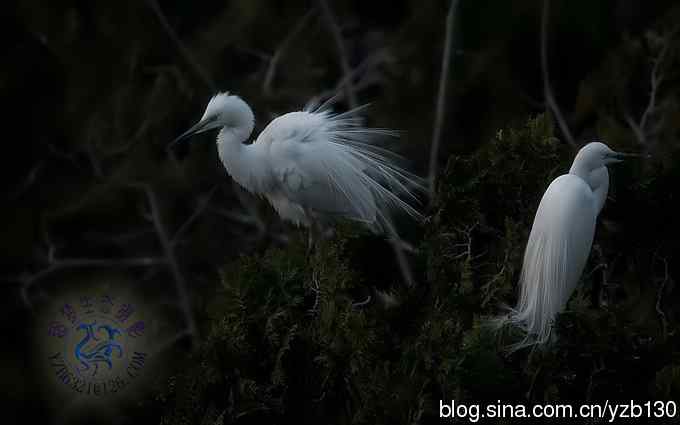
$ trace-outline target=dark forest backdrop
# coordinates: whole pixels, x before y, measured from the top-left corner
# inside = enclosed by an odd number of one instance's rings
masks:
[[[117,1],[23,1],[4,6],[0,84],[4,106],[3,203],[0,220],[3,333],[0,390],[8,406],[2,423],[74,423],[80,417],[86,423],[438,423],[439,400],[524,402],[680,399],[680,293],[675,285],[678,274],[680,134],[680,10],[673,1],[579,0],[544,2],[488,0],[434,1]],[[399,223],[415,285],[406,286],[391,243],[352,224],[342,224],[333,238],[323,242],[309,263],[305,256],[305,234],[280,222],[269,206],[235,187],[218,161],[212,133],[169,153],[166,144],[200,118],[209,97],[220,89],[241,95],[255,110],[257,133],[275,116],[301,108],[310,98],[340,93],[337,110],[369,102],[368,124],[402,132],[394,146],[421,176],[429,175],[438,95],[446,101],[437,156],[437,188],[432,204],[423,198],[426,224]],[[162,358],[165,366],[138,397],[87,414],[54,404],[35,365],[34,310],[29,309],[69,286],[108,279],[130,280],[145,300],[159,305],[177,332]],[[558,321],[559,341],[547,350],[504,354],[503,344],[480,324],[503,304],[513,304],[523,250],[540,196],[553,178],[566,171],[579,145],[595,138],[604,139],[614,150],[650,152],[651,159],[617,165],[581,286]],[[458,5],[452,18],[446,90],[440,93],[440,74],[446,50],[446,18],[451,4]]]

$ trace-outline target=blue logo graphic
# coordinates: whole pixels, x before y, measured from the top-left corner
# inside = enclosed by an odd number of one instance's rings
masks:
[[[86,333],[82,340],[76,345],[75,352],[75,356],[80,363],[77,369],[81,372],[91,370],[91,377],[96,376],[100,363],[106,364],[111,371],[112,366],[112,354],[116,351],[118,359],[123,356],[123,348],[118,343],[114,342],[115,336],[121,333],[118,329],[106,324],[97,326],[97,321],[90,323],[83,323],[78,326],[76,330],[82,330]],[[97,333],[103,331],[104,337],[97,337]],[[95,343],[93,347],[91,343]]]
[[[58,381],[72,391],[84,395],[102,396],[116,393],[129,386],[132,381],[140,376],[147,362],[148,353],[146,349],[146,325],[135,305],[120,297],[114,297],[109,293],[96,296],[88,295],[81,296],[77,303],[69,301],[63,303],[47,326],[47,334],[50,338],[52,348],[48,357],[52,369]]]

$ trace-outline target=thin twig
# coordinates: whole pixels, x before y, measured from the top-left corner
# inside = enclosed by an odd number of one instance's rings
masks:
[[[657,55],[652,60],[653,65],[650,74],[650,91],[647,105],[640,118],[638,123],[628,114],[624,117],[629,126],[634,133],[639,144],[647,146],[650,133],[648,126],[650,117],[656,113],[658,109],[657,101],[659,88],[666,76],[661,72],[661,68],[668,52],[669,46],[673,37],[680,27],[679,26],[672,30],[664,37],[663,46]]]
[[[274,53],[269,60],[269,64],[264,79],[262,88],[265,95],[271,96],[272,92],[272,84],[278,64],[281,58],[294,38],[304,29],[309,20],[313,15],[314,8],[305,14],[297,23],[283,41],[279,45]]]
[[[272,55],[263,51],[246,46],[237,45],[233,45],[234,48],[252,56],[264,62],[268,62],[271,61]]]
[[[215,207],[211,207],[210,211],[214,213],[222,216],[226,218],[237,222],[243,224],[255,227],[259,233],[264,231],[264,224],[260,222],[251,215],[249,214],[242,214],[244,213],[230,211],[223,208]]]
[[[187,49],[179,38],[174,30],[169,23],[160,6],[156,0],[146,0],[148,5],[157,17],[162,26],[177,48],[184,59],[206,86],[213,92],[217,91],[217,86],[214,81],[209,75],[198,63],[191,52]]]
[[[593,389],[595,387],[594,380],[595,376],[605,370],[604,363],[600,357],[599,362],[601,364],[594,364],[589,378],[589,382],[586,391],[586,400],[590,402],[591,398]]]
[[[549,11],[549,6],[550,0],[543,0],[543,6],[541,24],[540,57],[541,57],[541,67],[543,78],[544,97],[548,105],[556,119],[559,127],[567,142],[573,147],[577,146],[569,128],[555,99],[550,82],[548,66],[547,48]]]
[[[71,268],[100,267],[145,267],[164,263],[165,259],[161,257],[110,258],[77,258],[55,259],[53,256],[53,248],[50,247],[49,262],[47,267],[34,274],[23,275],[13,279],[22,283],[21,292],[22,299],[26,306],[32,309],[32,304],[29,297],[29,290],[40,280],[58,271]]]
[[[347,83],[347,81],[354,81],[353,86],[354,92],[358,92],[375,83],[380,82],[380,80],[368,72],[368,71],[389,60],[392,57],[387,49],[381,49],[367,57],[353,69],[349,73],[342,76],[334,88],[323,92],[314,98],[311,103],[317,102],[321,104],[324,100],[328,100],[327,104],[331,105],[336,102],[343,100],[345,97],[345,93],[342,89]],[[361,78],[357,79],[360,74]]]
[[[144,190],[148,199],[151,209],[151,217],[169,266],[174,279],[177,292],[180,299],[182,309],[188,322],[188,330],[191,335],[196,335],[197,330],[194,321],[189,302],[189,297],[186,288],[186,283],[184,278],[180,271],[171,240],[170,240],[166,231],[162,224],[158,202],[155,192],[149,186],[145,186]]]
[[[17,200],[20,196],[26,192],[34,185],[43,169],[45,164],[43,159],[33,166],[21,183],[8,198],[11,200]]]
[[[390,243],[393,249],[403,279],[407,286],[411,286],[414,284],[414,280],[408,260],[406,256],[404,247],[396,230],[389,220],[386,220],[386,226],[390,240]]]
[[[65,160],[72,164],[76,169],[82,169],[82,166],[78,162],[76,157],[76,153],[72,152],[67,152],[62,150],[53,144],[48,142],[47,147],[48,152],[55,157]]]
[[[646,137],[645,133],[640,126],[632,117],[628,112],[624,118],[626,122],[634,133],[637,140],[639,144],[644,145],[646,144]]]
[[[360,308],[365,306],[370,303],[370,302],[372,299],[371,295],[368,295],[366,299],[364,301],[352,303],[352,308]]]
[[[149,354],[152,356],[156,355],[167,349],[171,348],[176,343],[185,337],[191,338],[194,335],[187,329],[179,331],[172,336],[156,344],[149,350]]]
[[[644,130],[646,127],[647,121],[656,108],[656,101],[658,89],[664,77],[663,74],[659,74],[659,68],[665,56],[668,47],[668,43],[664,43],[664,46],[659,56],[654,59],[654,63],[650,77],[650,94],[648,104],[640,119],[640,128]]]
[[[322,14],[330,30],[334,40],[338,54],[342,71],[345,76],[351,74],[351,69],[340,29],[326,0],[318,0]],[[346,94],[350,108],[351,109],[358,107],[358,102],[351,78],[348,78],[344,84]]]
[[[149,216],[155,229],[174,282],[176,291],[180,301],[180,306],[187,322],[188,332],[192,335],[197,336],[197,329],[191,309],[189,296],[187,292],[185,279],[180,270],[175,254],[174,247],[162,222],[160,210],[156,195],[152,188],[146,184],[133,184],[132,186],[142,190],[146,197],[151,211]]]
[[[92,140],[88,140],[86,144],[84,149],[89,161],[92,168],[93,173],[96,178],[101,180],[104,176],[104,175],[100,160],[96,157],[95,148],[94,144]]]
[[[532,376],[531,382],[528,390],[525,396],[527,400],[531,400],[531,396],[538,376],[541,371],[543,366],[541,365],[540,364]]]
[[[182,236],[186,231],[193,223],[206,209],[209,204],[211,199],[215,192],[218,186],[214,186],[212,189],[199,200],[195,209],[189,217],[180,227],[174,234],[171,239],[171,244],[175,245],[178,243]]]
[[[314,293],[315,297],[314,303],[312,307],[308,311],[309,314],[315,314],[319,312],[319,303],[321,295],[321,290],[320,285],[318,280],[318,276],[315,270],[312,275],[312,284],[313,284],[310,288],[313,293]]]
[[[360,74],[390,59],[390,55],[388,49],[380,49],[367,57],[363,60],[353,69],[348,73],[344,74],[336,86],[335,92],[337,92],[350,81],[354,80]]]
[[[455,20],[456,11],[458,6],[459,0],[451,0],[446,20],[445,36],[444,51],[443,49],[439,86],[438,91],[432,142],[431,146],[429,162],[429,176],[428,176],[430,200],[434,200],[438,158],[445,113],[446,103],[446,95],[453,40],[453,31]]]
[[[257,241],[262,240],[269,233],[269,237],[273,240],[284,245],[289,242],[288,236],[283,233],[275,232],[268,232],[268,230],[264,222],[257,217],[251,214],[247,214],[231,211],[221,208],[215,207],[211,207],[209,212],[216,214],[233,221],[255,228],[256,232],[253,239]]]
[[[655,306],[655,311],[656,311],[661,323],[664,340],[668,338],[668,330],[667,332],[668,325],[666,315],[663,310],[663,297],[666,286],[669,279],[668,264],[667,260],[664,258],[660,258],[663,262],[664,266],[664,277],[659,286],[657,293],[656,301]]]
[[[310,102],[311,103],[317,102],[326,104],[328,107],[346,99],[346,90],[341,90],[345,83],[338,85],[332,89],[323,92],[315,96]],[[352,85],[354,92],[359,92],[382,81],[374,75],[369,76],[365,75]],[[341,80],[344,81],[345,77]]]
[[[267,226],[263,219],[260,216],[257,207],[252,200],[236,182],[232,180],[233,193],[237,196],[239,202],[245,209],[249,218],[250,224],[254,225],[258,231],[258,238],[264,237],[267,230]],[[232,218],[236,219],[232,214]]]

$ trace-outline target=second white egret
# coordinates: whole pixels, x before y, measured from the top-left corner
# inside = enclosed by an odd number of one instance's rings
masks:
[[[552,181],[542,198],[536,213],[524,255],[523,264],[519,280],[520,296],[517,304],[508,315],[499,319],[501,325],[508,323],[519,327],[526,333],[525,338],[510,348],[515,349],[534,344],[542,344],[548,341],[556,315],[562,311],[578,283],[589,256],[595,232],[597,218],[606,200],[609,186],[609,176],[607,165],[620,162],[626,157],[638,155],[615,152],[601,142],[592,142],[580,149],[573,162],[568,174],[561,175]]]
[[[245,189],[268,200],[280,217],[297,225],[310,227],[332,218],[347,218],[358,221],[377,231],[389,228],[391,211],[398,210],[420,220],[421,214],[411,205],[417,202],[416,192],[423,189],[421,178],[396,165],[394,153],[374,144],[376,138],[397,134],[389,130],[363,127],[358,116],[359,108],[335,115],[324,106],[309,105],[302,110],[285,114],[273,120],[251,144],[246,144],[254,128],[254,115],[248,104],[239,97],[228,93],[219,93],[210,100],[200,121],[176,139],[173,144],[192,135],[218,128],[217,145],[218,154],[228,174]]]

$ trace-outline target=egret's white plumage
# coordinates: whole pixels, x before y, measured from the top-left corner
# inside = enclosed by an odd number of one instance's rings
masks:
[[[564,309],[579,280],[588,258],[594,237],[597,217],[606,200],[609,183],[607,164],[618,162],[630,154],[615,153],[603,143],[595,142],[586,145],[577,153],[569,173],[558,177],[551,183],[542,198],[535,216],[525,252],[519,281],[520,289],[519,301],[509,314],[499,320],[500,324],[510,323],[521,328],[527,334],[522,341],[514,345],[512,349],[534,344],[540,344],[548,342],[556,315]]]
[[[244,188],[267,199],[282,218],[298,225],[309,226],[313,220],[342,217],[362,222],[375,230],[381,230],[390,222],[389,211],[399,210],[419,220],[422,215],[411,205],[416,199],[415,191],[423,188],[420,179],[396,165],[392,153],[372,143],[377,137],[395,135],[391,130],[364,128],[357,115],[360,108],[336,115],[322,106],[309,105],[301,111],[288,113],[273,120],[251,144],[245,144],[254,129],[254,116],[250,107],[238,96],[221,93],[211,99],[200,122],[178,138],[220,127],[217,139],[218,154],[227,172]]]

